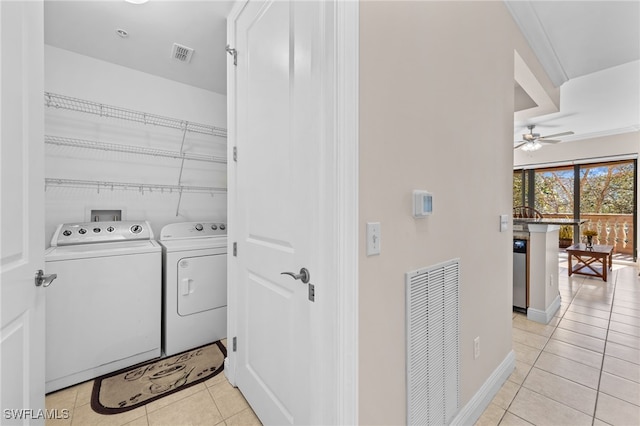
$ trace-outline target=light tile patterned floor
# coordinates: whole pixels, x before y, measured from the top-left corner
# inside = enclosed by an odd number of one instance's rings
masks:
[[[640,425],[640,279],[636,266],[615,265],[607,283],[600,279],[575,275],[567,277],[566,262],[561,264],[559,280],[562,303],[560,310],[548,325],[541,324],[527,320],[526,315],[513,313],[513,348],[516,355],[516,368],[475,425],[497,425]]]
[[[221,426],[244,425],[251,426],[261,424],[239,390],[230,385],[223,372],[211,379],[128,412],[114,415],[101,415],[92,410],[90,404],[93,380],[46,395],[46,409],[57,409],[59,414],[64,410],[69,410],[69,419],[47,420],[46,426],[96,426],[100,425],[111,426],[151,426],[164,425],[171,426],[194,425],[217,425]]]
[[[608,281],[573,275],[570,279],[561,264],[560,276],[561,308],[549,325],[529,321],[523,314],[513,314],[513,348],[516,354],[516,368],[476,424],[480,426],[491,425],[640,425],[640,280],[636,267],[615,265]],[[122,425],[139,426],[172,425],[260,425],[259,421],[239,391],[230,385],[222,373],[210,380],[126,413],[107,416],[94,413],[89,404],[93,381],[47,395],[47,409],[70,409],[70,419],[47,421],[47,426]]]

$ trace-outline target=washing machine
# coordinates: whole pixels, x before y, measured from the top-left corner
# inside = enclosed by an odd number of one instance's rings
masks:
[[[50,392],[161,356],[162,251],[148,222],[116,222],[97,222],[64,224],[57,227],[51,242],[51,247],[44,252],[47,273],[57,273],[57,278],[46,290],[46,392]]]
[[[162,246],[163,258],[163,351],[166,356],[174,354],[226,338],[227,326],[227,239],[226,223],[217,222],[183,222],[170,224],[162,228],[159,242]]]

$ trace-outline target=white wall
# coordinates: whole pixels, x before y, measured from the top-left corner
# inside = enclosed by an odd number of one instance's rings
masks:
[[[531,152],[525,152],[520,149],[514,150],[514,168],[528,168],[565,163],[571,163],[577,161],[595,160],[603,158],[620,156],[637,155],[640,151],[640,132],[630,132],[621,134],[567,142],[563,142],[555,145],[544,145],[541,149]]]
[[[50,46],[45,46],[45,91],[133,110],[226,128],[226,96],[165,79]],[[47,246],[56,226],[61,223],[88,221],[90,209],[123,209],[123,220],[149,220],[156,235],[166,223],[185,221],[226,220],[226,194],[205,194],[183,193],[180,211],[176,217],[179,194],[158,191],[142,193],[138,190],[64,188],[50,185],[46,189],[46,222],[45,237]],[[127,182],[167,185],[177,185],[180,171],[180,160],[132,154],[47,145],[45,177],[50,178]],[[53,108],[45,108],[45,134],[49,135],[144,147],[179,152],[182,139],[182,131],[134,123]],[[215,187],[226,187],[226,164],[186,160],[182,180],[183,185]],[[184,151],[226,157],[226,138],[187,133]]]
[[[360,229],[359,294],[359,423],[364,424],[406,424],[405,305],[404,272],[460,257],[461,274],[460,303],[460,404],[464,408],[511,352],[512,280],[512,232],[499,232],[499,216],[512,213],[512,195],[514,84],[514,49],[547,87],[551,86],[547,77],[536,72],[541,69],[502,2],[360,2],[360,61],[359,194]],[[433,215],[423,219],[413,219],[411,212],[411,194],[414,189],[428,189],[433,195]],[[381,255],[366,257],[365,232],[367,222],[381,222]],[[480,336],[480,358],[473,358],[473,339]]]

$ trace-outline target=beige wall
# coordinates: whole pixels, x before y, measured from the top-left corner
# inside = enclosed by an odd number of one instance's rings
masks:
[[[513,72],[515,47],[534,72],[540,69],[502,2],[360,2],[360,145],[359,376],[359,420],[361,424],[406,424],[405,337],[405,272],[460,257],[461,269],[460,352],[461,366],[461,407],[467,404],[511,350],[512,232],[499,232],[499,214],[511,214],[513,153]],[[411,195],[413,189],[425,189],[433,194],[433,215],[425,219],[414,219],[411,214]],[[381,222],[381,255],[366,257],[365,222]],[[473,360],[473,338],[480,336],[481,356]],[[551,87],[545,75],[543,85]]]

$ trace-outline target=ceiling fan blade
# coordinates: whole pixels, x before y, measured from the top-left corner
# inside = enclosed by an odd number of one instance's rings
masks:
[[[542,139],[538,139],[538,142],[545,143],[551,143],[553,144],[561,142],[561,140]]]
[[[528,142],[523,141],[521,142],[516,145],[514,145],[514,150],[519,148]]]
[[[564,132],[550,135],[543,136],[538,139],[540,140],[555,137],[561,136],[572,135],[575,133],[572,131],[566,131],[568,132]]]

